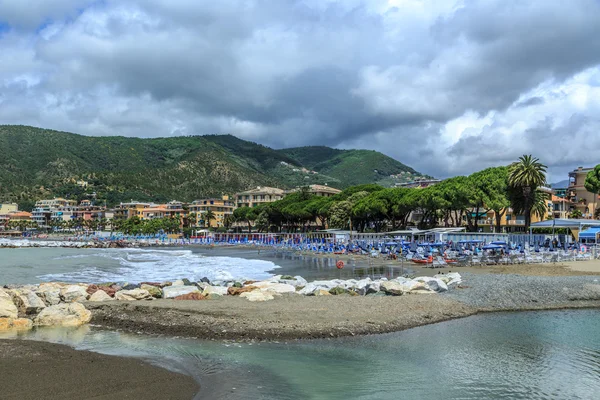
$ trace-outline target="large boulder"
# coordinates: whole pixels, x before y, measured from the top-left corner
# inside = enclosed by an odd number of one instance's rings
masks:
[[[273,300],[274,296],[270,293],[266,291],[260,291],[256,290],[256,291],[241,293],[240,297],[248,299],[249,301],[256,302],[260,302],[264,301]]]
[[[258,290],[258,288],[254,286],[250,285],[249,286],[245,286],[240,288],[236,287],[229,287],[227,290],[228,294],[234,296],[239,295],[246,292],[250,292],[254,290]]]
[[[34,325],[39,326],[59,326],[72,327],[81,325],[87,323],[91,320],[91,312],[85,308],[82,304],[76,302],[72,303],[64,303],[48,307],[41,311],[39,315],[34,320]]]
[[[18,314],[18,310],[14,303],[11,295],[6,292],[2,289],[0,289],[0,318],[13,318],[11,319],[17,318]]]
[[[219,286],[214,286],[210,285],[205,287],[202,293],[205,295],[213,294],[217,294],[223,296],[224,296],[228,294],[228,289],[227,287]]]
[[[60,293],[63,288],[68,285],[60,283],[51,282],[49,283],[43,283],[39,285],[35,291],[38,297],[42,299],[47,306],[59,304],[61,301]]]
[[[448,290],[448,287],[445,282],[444,282],[440,279],[433,277],[418,277],[414,279],[414,281],[427,283],[426,284],[430,290],[437,292],[444,292]]]
[[[389,295],[399,296],[403,294],[404,292],[403,285],[397,282],[393,281],[384,281],[386,282],[382,282],[379,289]]]
[[[285,276],[285,275],[278,278],[277,281],[279,283],[288,284],[297,287],[305,286],[308,283],[303,277],[299,276]]]
[[[175,286],[167,286],[162,289],[164,299],[176,298],[175,297],[191,293],[201,293],[196,285],[192,286],[174,285]]]
[[[46,304],[33,291],[25,289],[14,289],[13,292],[13,301],[19,311],[20,314],[35,314],[46,308]]]
[[[367,285],[366,290],[366,294],[375,294],[380,292],[381,288],[381,282],[375,281]]]
[[[28,330],[32,328],[33,324],[31,320],[26,318],[0,318],[0,332],[11,330]]]
[[[180,279],[178,280],[173,281],[171,286],[185,286],[184,281]]]
[[[261,290],[279,294],[288,293],[296,293],[296,287],[292,285],[283,283],[277,283],[265,281],[257,282],[251,285]]]
[[[318,296],[330,296],[332,295],[329,290],[323,289],[316,289],[315,291],[311,293],[311,295]]]
[[[205,300],[206,298],[207,297],[198,292],[192,292],[194,293],[190,293],[178,296],[173,299],[175,300]]]
[[[153,285],[145,284],[141,284],[140,288],[149,292],[152,297],[157,298],[162,298],[162,290],[158,287]]]
[[[348,290],[342,287],[338,286],[331,289],[329,291],[330,294],[335,295],[348,294],[349,292]]]
[[[70,285],[61,289],[60,294],[61,299],[66,303],[86,301],[89,296],[87,292],[87,287],[82,286],[78,285]]]
[[[135,289],[127,290],[123,290],[116,292],[115,297],[116,300],[123,301],[146,300],[153,298],[147,290],[137,288]]]
[[[98,290],[92,294],[88,300],[88,301],[93,302],[112,301],[116,300],[115,299],[102,290]]]

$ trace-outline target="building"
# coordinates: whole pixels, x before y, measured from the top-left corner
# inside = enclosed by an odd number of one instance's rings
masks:
[[[285,191],[279,188],[267,187],[259,187],[235,194],[235,205],[238,207],[255,207],[261,204],[268,203],[280,200],[285,197]]]
[[[18,205],[15,203],[0,203],[0,215],[4,215],[13,212],[17,212],[18,210]]]
[[[435,185],[436,184],[441,182],[441,180],[435,179],[421,179],[419,180],[415,180],[410,182],[402,183],[397,183],[396,182],[395,187],[411,188],[424,188]]]
[[[120,203],[114,210],[114,219],[127,219],[132,218],[136,216],[141,219],[143,218],[143,210],[155,205],[149,203],[137,202],[132,200],[131,202],[125,203]]]
[[[0,230],[7,230],[7,224],[12,221],[23,221],[27,222],[31,221],[32,214],[28,212],[22,211],[13,211],[15,212],[10,212],[6,214],[0,214]]]
[[[571,202],[571,211],[577,210],[581,212],[582,218],[587,219],[591,219],[594,217],[598,195],[587,191],[584,186],[586,178],[588,172],[594,168],[588,168],[578,167],[576,170],[569,172],[569,184],[565,198]]]
[[[318,196],[325,197],[330,197],[342,192],[341,190],[325,185],[318,185],[314,184],[306,186],[307,191],[311,194]],[[285,195],[297,192],[303,188],[297,187],[299,188],[292,189],[284,192]]]
[[[32,212],[31,219],[41,228],[46,228],[50,227],[50,220],[58,218],[57,211],[61,209],[69,210],[77,205],[76,200],[69,200],[62,198],[55,198],[50,200],[40,200],[36,202]]]
[[[210,227],[214,228],[223,227],[224,225],[224,220],[227,215],[232,215],[235,208],[235,202],[229,199],[229,196],[222,196],[221,200],[215,198],[196,200],[189,205],[190,213],[196,213],[196,226],[206,226],[208,221],[205,219],[204,214],[210,210],[215,218],[210,220]]]

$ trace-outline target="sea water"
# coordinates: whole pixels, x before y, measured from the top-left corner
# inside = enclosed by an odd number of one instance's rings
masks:
[[[236,278],[265,279],[271,276],[278,266],[271,261],[207,255],[187,249],[130,248],[118,249],[31,248],[0,249],[0,285],[9,284],[28,284],[51,281],[94,283],[107,282],[121,282],[138,283],[144,281],[169,281],[186,278],[196,282],[204,277],[214,280],[224,280]]]
[[[600,310],[571,310],[512,313],[484,314],[388,334],[326,340],[296,341],[281,343],[232,343],[129,334],[86,327],[74,330],[56,329],[39,329],[27,334],[26,338],[67,344],[78,348],[116,355],[136,356],[173,370],[189,374],[200,382],[201,388],[198,398],[225,399],[332,399],[378,399],[600,399]]]

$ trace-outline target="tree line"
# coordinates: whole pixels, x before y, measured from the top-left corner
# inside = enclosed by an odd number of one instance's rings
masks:
[[[416,224],[421,230],[440,225],[447,227],[466,225],[468,231],[478,231],[480,217],[494,210],[496,218],[494,222],[497,232],[501,230],[502,220],[510,207],[516,214],[524,215],[526,230],[531,223],[531,216],[535,214],[543,219],[546,214],[546,194],[537,189],[546,184],[546,166],[530,155],[525,155],[512,165],[488,168],[470,175],[453,177],[426,188],[386,188],[373,184],[353,186],[331,197],[323,197],[314,195],[304,188],[276,202],[262,204],[252,208],[246,207],[238,208],[226,222],[228,228],[233,222],[244,223],[250,232],[253,227],[260,232],[276,232],[282,230],[294,232],[326,227],[378,232],[406,228],[410,223],[410,216],[416,217]]]

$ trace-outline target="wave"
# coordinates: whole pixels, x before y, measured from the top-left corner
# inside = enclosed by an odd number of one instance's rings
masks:
[[[263,260],[253,260],[231,257],[222,257],[206,256],[187,250],[122,249],[103,249],[87,254],[68,255],[54,258],[62,260],[77,259],[78,269],[69,272],[45,274],[37,277],[43,281],[86,282],[90,283],[107,282],[124,282],[137,283],[145,281],[166,281],[187,278],[193,281],[197,281],[204,277],[214,280],[253,279],[266,279],[273,275],[267,272],[280,267],[272,262]],[[101,263],[97,262],[97,256],[109,261]]]

